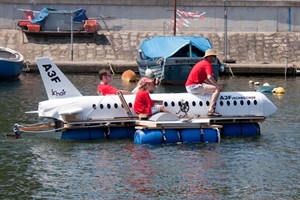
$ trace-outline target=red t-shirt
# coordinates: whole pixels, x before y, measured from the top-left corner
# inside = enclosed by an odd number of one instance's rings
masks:
[[[204,59],[204,60],[199,61],[192,69],[189,75],[185,84],[185,86],[188,86],[194,84],[202,84],[206,80],[208,75],[214,76],[213,73],[212,68],[212,64],[208,61]]]
[[[113,94],[116,95],[118,91],[118,89],[117,89],[112,86],[108,84],[99,84],[97,89],[99,93],[101,93],[103,95],[109,95]]]
[[[148,91],[144,90],[139,90],[136,95],[135,101],[134,104],[134,110],[136,113],[137,114],[144,114],[151,115],[152,113],[150,108],[154,106],[154,102],[151,99]]]

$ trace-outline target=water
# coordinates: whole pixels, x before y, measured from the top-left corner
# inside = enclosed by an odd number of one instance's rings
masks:
[[[248,81],[252,80],[284,87],[287,93],[279,96],[270,94],[266,94],[278,107],[277,113],[266,120],[261,126],[262,135],[259,137],[222,139],[221,144],[184,144],[152,146],[148,145],[136,145],[130,140],[98,141],[68,141],[60,140],[58,134],[25,134],[18,140],[4,137],[4,133],[12,133],[12,127],[14,123],[29,123],[36,122],[36,116],[31,114],[24,115],[25,111],[36,110],[38,102],[47,99],[39,74],[22,74],[19,81],[0,82],[0,101],[2,109],[0,116],[0,150],[1,154],[0,165],[0,199],[215,199],[300,199],[300,137],[299,133],[300,125],[299,109],[300,89],[300,77],[284,79],[283,77],[222,77],[221,81],[225,84],[225,91],[247,91],[255,89],[249,86]],[[84,95],[95,95],[98,82],[97,75],[75,75],[69,74],[68,76]],[[184,92],[184,86],[162,86],[156,90],[162,92]],[[117,75],[114,79],[114,85],[128,89],[133,89],[135,85],[122,83]]]

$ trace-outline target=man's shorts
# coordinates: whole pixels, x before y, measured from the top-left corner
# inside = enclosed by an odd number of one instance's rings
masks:
[[[197,94],[204,95],[206,91],[207,85],[208,84],[203,83],[201,84],[194,84],[187,86],[186,85],[186,89],[188,93]]]

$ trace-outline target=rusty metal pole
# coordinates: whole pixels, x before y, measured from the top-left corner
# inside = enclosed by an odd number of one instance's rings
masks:
[[[74,14],[73,16],[73,12],[71,9],[71,61],[73,61],[73,20]]]
[[[228,0],[224,0],[224,61],[227,62],[227,6],[226,1]]]
[[[177,9],[177,0],[174,0],[174,14],[173,19],[174,17],[173,31],[173,35],[176,36],[176,20],[177,22],[176,18],[177,19],[176,15]]]

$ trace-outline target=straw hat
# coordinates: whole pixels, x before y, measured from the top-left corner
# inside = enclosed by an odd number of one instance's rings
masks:
[[[204,59],[205,58],[209,56],[217,56],[217,55],[213,49],[209,49],[205,51]]]

